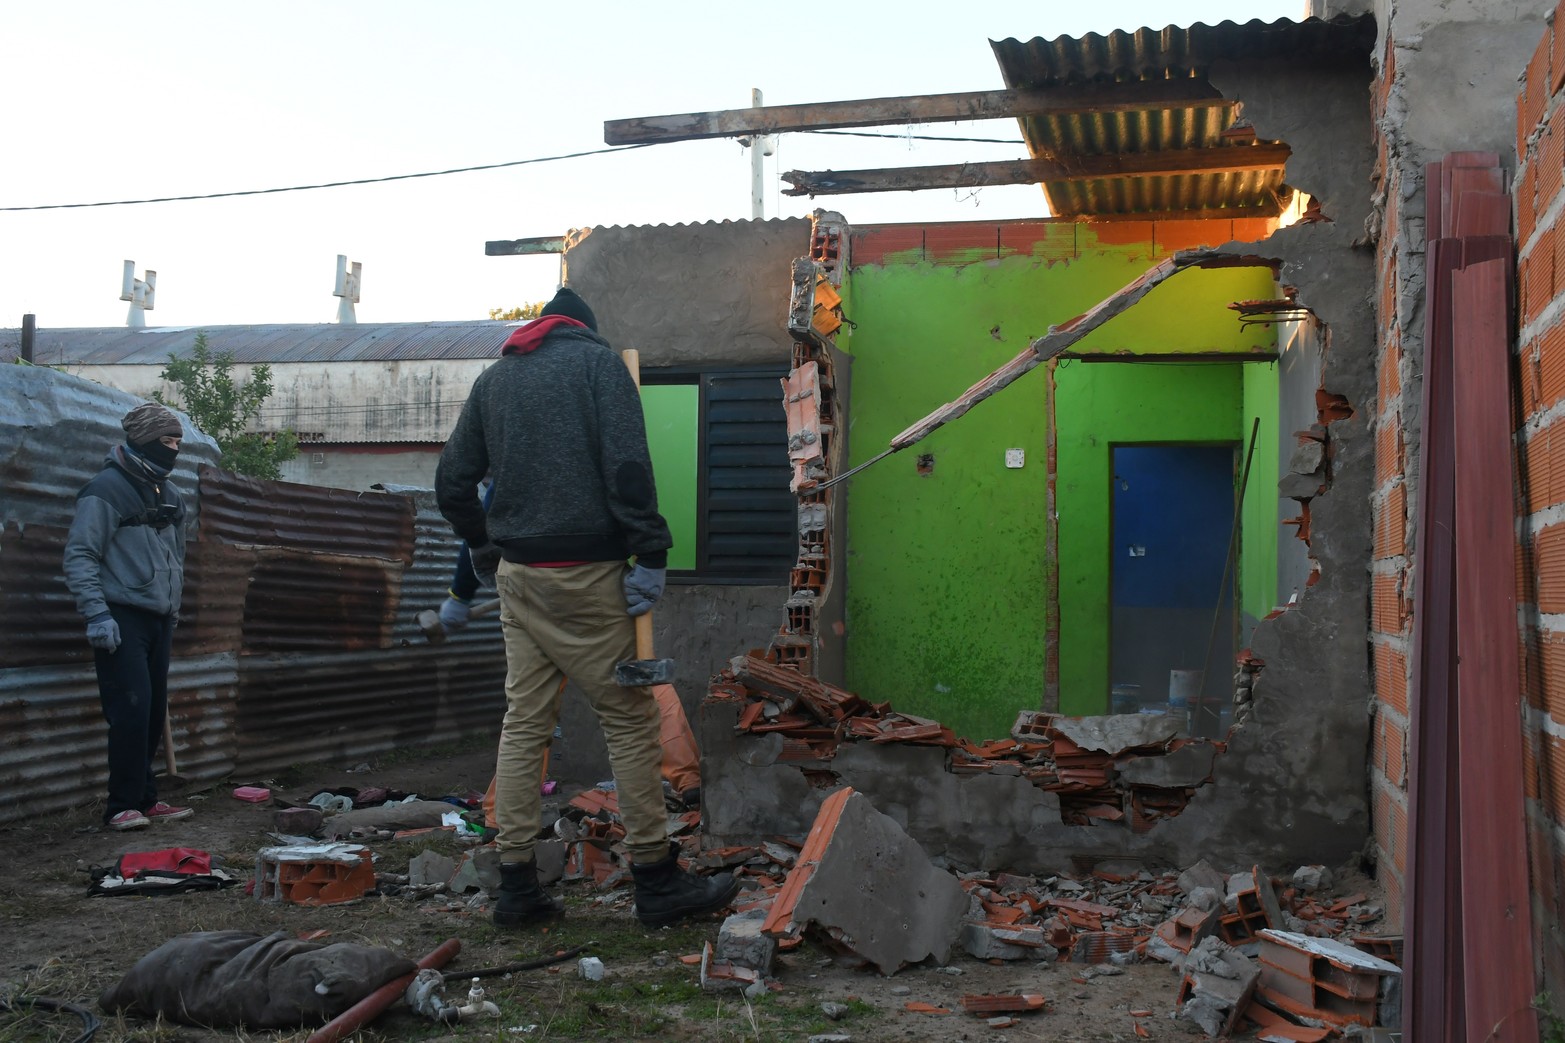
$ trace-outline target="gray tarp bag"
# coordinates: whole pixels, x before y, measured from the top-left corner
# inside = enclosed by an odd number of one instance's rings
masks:
[[[417,971],[416,963],[387,949],[343,943],[303,942],[282,931],[266,936],[240,931],[205,931],[176,936],[140,959],[119,983],[104,991],[98,1002],[106,1013],[119,1012],[209,1027],[285,1028],[328,1021],[391,980]]]

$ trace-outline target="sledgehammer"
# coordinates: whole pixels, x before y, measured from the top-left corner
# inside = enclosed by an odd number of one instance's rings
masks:
[[[615,683],[624,687],[648,687],[660,684],[672,684],[674,676],[674,662],[670,659],[656,659],[654,653],[652,614],[650,610],[634,618],[635,628],[636,659],[619,662],[615,667]],[[622,357],[635,384],[640,388],[639,352],[634,349],[622,351]]]
[[[425,610],[418,613],[416,617],[417,624],[428,641],[433,644],[443,643],[447,634],[436,610]],[[469,618],[490,614],[500,607],[500,599],[493,599],[474,606],[469,610]]]

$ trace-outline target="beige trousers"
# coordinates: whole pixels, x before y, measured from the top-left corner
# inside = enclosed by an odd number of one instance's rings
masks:
[[[539,782],[546,752],[559,717],[561,682],[567,675],[586,695],[604,732],[631,861],[643,864],[661,860],[668,855],[667,819],[661,781],[660,712],[649,688],[624,688],[614,684],[614,665],[635,656],[634,625],[627,613],[622,583],[627,567],[618,561],[557,568],[536,568],[502,561],[497,578],[507,659],[507,709],[502,726],[497,761],[496,814],[500,858],[504,862],[529,861],[542,815]]]

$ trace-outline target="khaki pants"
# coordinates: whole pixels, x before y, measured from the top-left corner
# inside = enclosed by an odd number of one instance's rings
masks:
[[[626,610],[622,582],[627,566],[617,561],[559,568],[536,568],[502,561],[497,578],[507,659],[507,709],[502,727],[497,762],[496,813],[502,862],[529,861],[542,812],[539,785],[545,755],[558,720],[562,679],[568,676],[586,695],[603,728],[632,862],[645,864],[668,857],[667,822],[660,776],[660,713],[649,688],[622,688],[614,683],[614,665],[635,656],[634,625]]]

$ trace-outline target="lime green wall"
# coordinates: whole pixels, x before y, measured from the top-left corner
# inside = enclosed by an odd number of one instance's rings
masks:
[[[1277,486],[1279,479],[1278,368],[1275,363],[1247,365],[1243,367],[1243,438],[1248,439],[1254,417],[1261,416],[1243,508],[1240,576],[1242,612],[1249,622],[1263,618],[1277,606],[1277,561],[1279,529]],[[1250,626],[1245,626],[1240,635],[1241,648],[1249,643]]]
[[[697,516],[697,469],[699,438],[699,388],[693,384],[680,385],[650,385],[642,387],[642,402],[660,509],[670,527],[674,542],[667,561],[670,569],[694,569],[696,564]]]
[[[854,477],[849,488],[847,667],[849,686],[872,701],[891,700],[898,709],[939,719],[962,734],[981,739],[1006,734],[1018,709],[1039,707],[1044,689],[1046,616],[1046,369],[1041,366],[944,429]],[[856,325],[845,346],[854,357],[849,447],[853,464],[884,450],[890,438],[1014,356],[1049,328],[1086,310],[1144,272],[1155,258],[1148,243],[1103,244],[1077,225],[1078,257],[1046,263],[1024,256],[959,265],[894,262],[856,267],[849,277],[844,311]],[[1256,268],[1183,272],[1080,344],[1083,350],[1138,352],[1244,350],[1271,343],[1267,328],[1241,333],[1229,301],[1272,295],[1270,273]],[[1145,407],[1165,416],[1194,418],[1191,429],[1223,431],[1203,438],[1238,440],[1241,386],[1238,365],[1121,365],[1070,363],[1072,373],[1094,372],[1094,411],[1075,408],[1084,441],[1107,460],[1107,434],[1097,414],[1122,415],[1127,408],[1112,395],[1119,382],[1130,381]],[[1084,518],[1098,517],[1099,538],[1106,541],[1107,473],[1095,488],[1061,496],[1061,646],[1095,649],[1069,654],[1073,672],[1062,686],[1062,707],[1072,713],[1104,712],[1107,700],[1107,610],[1091,615],[1064,596],[1064,580],[1107,597],[1107,545],[1084,572],[1063,541]],[[1008,447],[1025,450],[1025,467],[1008,470],[1003,457]],[[1196,439],[1163,426],[1156,440]],[[919,457],[934,458],[930,474],[918,474]],[[1072,392],[1061,386],[1060,409]]]

